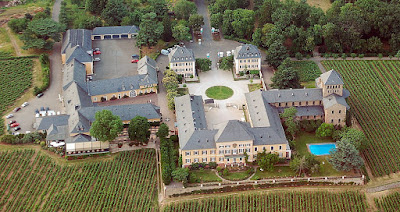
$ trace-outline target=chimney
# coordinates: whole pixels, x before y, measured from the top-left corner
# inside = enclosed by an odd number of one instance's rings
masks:
[[[292,93],[292,96],[294,96],[294,93]]]
[[[306,91],[305,96],[308,96],[308,93]]]

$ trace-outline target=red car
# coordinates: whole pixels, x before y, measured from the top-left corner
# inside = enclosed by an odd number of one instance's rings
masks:
[[[94,51],[93,53],[94,55],[98,55],[101,54],[101,51],[97,50],[99,51]]]
[[[16,127],[20,125],[19,123],[15,123],[11,124],[12,129],[13,128]]]
[[[130,63],[136,63],[140,60],[136,59],[134,59],[130,61],[132,62]]]

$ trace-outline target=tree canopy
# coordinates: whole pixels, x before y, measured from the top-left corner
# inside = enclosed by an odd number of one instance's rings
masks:
[[[147,118],[140,116],[135,116],[130,122],[128,130],[129,137],[131,141],[137,141],[141,143],[147,144],[149,139],[150,133],[149,128],[150,130],[150,123],[149,123]]]
[[[197,10],[197,8],[194,2],[189,1],[185,0],[178,0],[175,4],[174,9],[173,7],[176,17],[179,19],[183,19],[188,20],[189,18],[192,14],[196,14]]]
[[[180,182],[186,183],[188,181],[189,173],[189,169],[187,168],[177,168],[176,170],[172,171],[172,176],[175,181]]]
[[[291,88],[295,89],[297,88],[301,88],[300,79],[300,77],[297,70],[292,69],[294,68],[288,67],[290,68],[279,69],[281,70],[276,71],[274,75],[271,80],[272,82],[271,86],[275,88],[282,89],[287,89]]]
[[[164,27],[162,22],[158,22],[156,18],[157,16],[155,13],[151,12],[142,16],[142,21],[140,25],[140,30],[138,34],[137,39],[136,45],[140,47],[140,46],[144,45],[151,46],[156,44],[161,37],[162,33],[163,33]]]
[[[163,123],[162,123],[159,128],[156,134],[159,138],[166,138],[169,134],[169,128],[167,124]]]
[[[212,63],[210,59],[206,58],[196,58],[196,69],[203,71],[207,71],[211,70],[211,63]]]
[[[331,151],[328,160],[336,170],[343,171],[350,171],[350,170],[359,168],[363,165],[363,161],[360,155],[359,156],[359,152],[353,144],[350,141],[343,139],[340,141],[336,142],[336,150]]]
[[[200,30],[202,25],[204,25],[204,23],[203,16],[198,14],[194,14],[189,17],[189,24],[190,28],[194,31],[198,31]]]
[[[301,156],[296,157],[290,161],[290,168],[294,171],[295,171],[300,175],[303,173],[307,174],[311,173],[315,173],[319,171],[319,167],[320,163],[317,159],[316,161],[315,155],[311,154],[308,153],[308,154]]]
[[[274,167],[275,164],[279,161],[279,157],[277,154],[273,153],[266,153],[265,148],[263,152],[261,152],[257,153],[257,163],[260,167],[262,169],[268,171],[273,171]]]
[[[176,24],[172,29],[172,36],[176,39],[174,40],[181,41],[187,41],[191,39],[191,35],[189,31],[190,29],[184,25],[182,24]]]
[[[332,124],[326,123],[322,123],[318,129],[316,131],[316,136],[319,137],[332,137],[333,133],[335,130],[334,125]]]
[[[26,29],[21,37],[24,43],[23,49],[40,49],[49,50],[53,48],[54,42],[59,42],[61,38],[61,32],[64,32],[63,26],[49,18],[43,19],[38,19],[30,21]]]
[[[95,116],[95,120],[92,124],[91,128],[90,129],[90,135],[96,138],[101,141],[111,141],[115,139],[122,130],[123,128],[123,124],[119,116],[113,115],[111,111],[107,110],[104,110],[96,112]]]
[[[228,56],[221,58],[219,64],[219,68],[225,70],[232,70],[233,68],[233,56]]]
[[[102,10],[101,16],[105,21],[107,24],[111,26],[120,25],[121,22],[123,18],[124,17],[128,15],[128,11],[126,6],[123,1],[124,0],[108,0],[103,11]]]

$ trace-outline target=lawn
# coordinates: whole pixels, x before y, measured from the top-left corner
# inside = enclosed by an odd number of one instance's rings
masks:
[[[235,181],[244,180],[251,176],[252,173],[248,173],[247,171],[241,171],[237,172],[229,172],[229,174],[225,176],[224,174],[224,176],[220,175],[225,179]]]
[[[313,79],[312,81],[302,82],[301,83],[302,88],[303,87],[310,88],[316,88],[315,82]]]
[[[204,170],[191,170],[190,172],[193,174],[195,174],[196,178],[200,179],[200,181],[204,183],[207,182],[222,182],[222,181],[212,170],[206,169],[202,169]],[[189,180],[189,183],[196,183],[194,182]]]
[[[214,86],[207,89],[206,92],[207,97],[212,98],[218,100],[222,100],[230,98],[233,94],[233,90],[231,88],[224,86]]]
[[[311,61],[291,61],[291,65],[290,66],[299,71],[300,79],[301,82],[306,82],[313,81],[321,75],[321,72],[319,68],[315,62]]]
[[[275,166],[273,171],[272,172],[264,171],[260,171],[259,168],[257,170],[255,174],[251,179],[251,180],[255,180],[267,178],[275,178],[290,177],[294,176],[294,172],[291,170],[289,166]]]
[[[248,84],[249,93],[250,92],[257,90],[262,89],[262,85],[259,83],[255,83],[253,84]]]
[[[5,28],[0,28],[0,57],[2,57],[15,56],[15,52],[14,48],[12,44]]]

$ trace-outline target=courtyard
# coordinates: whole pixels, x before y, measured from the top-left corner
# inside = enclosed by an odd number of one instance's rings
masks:
[[[131,63],[132,57],[133,53],[139,55],[139,50],[136,46],[136,39],[120,39],[118,40],[97,40],[93,41],[93,48],[100,48],[101,54],[99,55],[94,55],[94,58],[100,58],[100,61],[94,62],[94,71],[93,80],[99,80],[116,78],[128,76],[137,75],[137,63]]]

